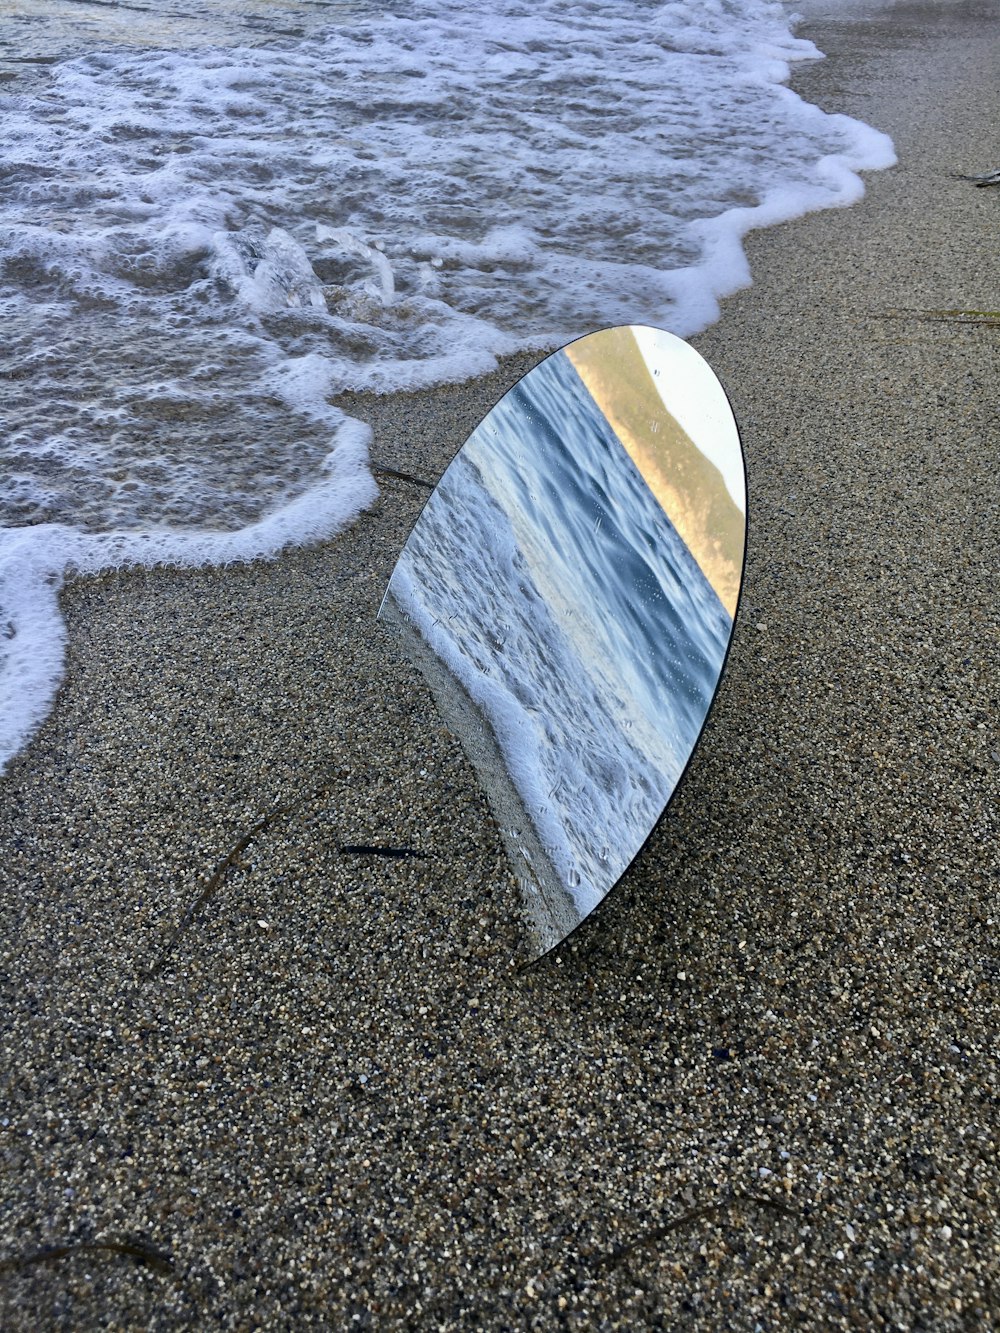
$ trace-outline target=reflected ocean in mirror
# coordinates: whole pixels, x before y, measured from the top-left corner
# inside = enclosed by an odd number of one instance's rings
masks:
[[[617,328],[592,335],[547,358],[507,394],[481,423],[445,473],[413,529],[393,574],[381,615],[395,623],[435,689],[437,700],[478,768],[497,810],[541,951],[551,947],[596,906],[629,865],[659,817],[690,757],[717,686],[732,629],[743,551],[742,491],[732,496],[721,472],[668,411],[656,388],[670,361],[697,355],[671,336]],[[736,430],[721,387],[711,380],[721,401],[742,488],[742,462]]]

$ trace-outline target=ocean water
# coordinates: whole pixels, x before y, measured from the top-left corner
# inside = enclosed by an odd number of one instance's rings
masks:
[[[0,767],[24,744],[49,710],[62,673],[64,638],[57,591],[66,572],[161,561],[190,564],[248,559],[335,534],[375,498],[367,429],[329,404],[341,389],[392,391],[473,377],[516,349],[553,346],[608,323],[647,322],[687,336],[717,318],[719,297],[750,280],[740,242],[746,231],[816,208],[849,203],[863,193],[857,170],[889,165],[892,144],[873,129],[807,105],[785,86],[790,64],[818,53],[795,35],[786,8],[757,0],[524,0],[275,0],[131,1],[128,7],[68,0],[7,0],[0,30],[0,655]]]
[[[488,719],[526,812],[582,918],[619,878],[650,833],[692,752],[717,686],[733,623],[730,616],[562,351],[535,368],[493,409],[446,472],[409,537],[389,587],[398,604]]]

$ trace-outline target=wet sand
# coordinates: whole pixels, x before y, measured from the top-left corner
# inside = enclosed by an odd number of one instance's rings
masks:
[[[986,8],[898,6],[874,21],[818,22],[808,31],[829,59],[795,76],[806,98],[865,119],[895,137],[899,167],[870,177],[866,200],[751,237],[752,288],[727,302],[720,323],[696,340],[730,393],[747,452],[751,529],[744,601],[720,698],[667,817],[624,883],[567,944],[526,973],[518,894],[487,801],[424,684],[374,620],[391,567],[427,492],[385,477],[377,507],[330,545],[227,571],[142,571],[72,582],[62,597],[71,637],[67,677],[51,718],[0,781],[3,1048],[0,1324],[5,1328],[983,1328],[997,1318],[996,950],[1000,501],[997,471],[998,328],[981,318],[927,312],[995,310],[1000,302],[999,193],[954,178],[995,168],[994,84],[1000,38]],[[351,403],[374,424],[377,461],[434,479],[483,414],[535,357],[462,388]],[[378,846],[422,855],[345,854],[342,846]]]

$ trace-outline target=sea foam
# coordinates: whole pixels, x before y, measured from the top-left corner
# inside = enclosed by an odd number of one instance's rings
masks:
[[[106,50],[73,50],[74,32],[40,16],[21,55],[68,53],[57,64],[25,64],[4,88],[0,257],[5,419],[0,434],[0,766],[21,747],[48,711],[62,672],[63,638],[56,593],[66,571],[161,561],[190,564],[254,558],[338,532],[374,498],[365,429],[329,404],[343,390],[399,391],[475,377],[517,349],[549,348],[602,325],[645,322],[688,336],[717,318],[719,298],[750,281],[741,241],[747,231],[816,208],[852,203],[863,191],[857,172],[893,162],[889,139],[858,122],[813,108],[785,86],[791,63],[819,53],[794,35],[783,7],[758,0],[686,0],[682,5],[610,0],[423,0],[374,5],[356,0],[321,15],[310,5],[257,6],[253,27],[240,26],[239,5],[205,29],[176,15],[150,31],[170,50],[114,44],[143,39],[144,29],[108,24]]]

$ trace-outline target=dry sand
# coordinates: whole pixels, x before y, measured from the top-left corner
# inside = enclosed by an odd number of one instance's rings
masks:
[[[901,165],[870,178],[867,199],[751,238],[754,283],[697,342],[729,389],[746,444],[752,513],[746,596],[721,697],[669,815],[624,885],[564,948],[522,974],[516,893],[488,806],[424,687],[373,620],[396,554],[424,498],[417,488],[386,479],[379,504],[339,541],[268,564],[220,572],[141,572],[72,583],[63,599],[71,635],[67,679],[51,719],[0,782],[3,1046],[0,1323],[5,1328],[982,1328],[998,1316],[997,972],[998,338],[996,325],[920,318],[916,310],[1000,307],[1000,194],[952,178],[995,167],[996,11],[951,4],[810,30],[830,59],[796,76],[804,95],[892,133]],[[380,461],[433,477],[526,362],[461,389],[354,405],[373,419]],[[172,932],[228,853],[255,830],[167,952]],[[344,855],[343,843],[413,849],[424,856]]]

